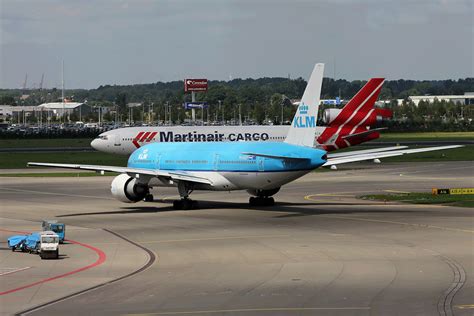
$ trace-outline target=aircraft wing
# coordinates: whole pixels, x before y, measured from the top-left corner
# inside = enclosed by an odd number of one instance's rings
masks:
[[[385,152],[389,151],[405,149],[409,147],[407,146],[394,146],[390,147],[378,148],[362,150],[354,151],[348,151],[340,153],[329,153],[328,155],[328,159],[335,158],[346,156],[352,156],[364,154],[368,154],[380,152]]]
[[[70,169],[89,170],[99,172],[108,172],[125,173],[132,177],[146,176],[157,177],[166,177],[176,181],[186,181],[207,184],[212,185],[212,181],[206,178],[196,176],[190,173],[183,171],[174,171],[154,170],[137,168],[133,168],[114,166],[87,165],[79,164],[46,163],[35,162],[28,162],[27,165],[30,166],[39,166],[44,167],[63,168]]]
[[[441,150],[457,148],[464,147],[463,145],[450,145],[448,146],[443,146],[422,148],[410,149],[405,149],[389,151],[376,152],[350,155],[338,157],[329,157],[327,162],[322,166],[329,166],[348,163],[360,161],[370,160],[404,155],[409,154],[425,152]],[[350,152],[347,153],[350,154]]]
[[[384,127],[382,128],[377,128],[368,130],[363,132],[342,136],[343,139],[348,139],[365,136],[369,135],[375,132],[380,132],[380,131],[388,129],[389,128]]]

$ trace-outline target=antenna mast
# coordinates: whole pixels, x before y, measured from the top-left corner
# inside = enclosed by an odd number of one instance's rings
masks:
[[[43,87],[44,78],[44,74],[43,72],[39,86],[39,90],[41,91]]]

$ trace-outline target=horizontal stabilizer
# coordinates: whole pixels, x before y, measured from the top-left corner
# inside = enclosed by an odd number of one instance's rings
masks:
[[[354,162],[370,160],[391,157],[404,155],[409,154],[425,152],[457,148],[464,147],[463,145],[448,145],[450,146],[429,147],[425,148],[407,149],[398,150],[390,151],[384,151],[376,153],[348,155],[347,156],[337,157],[328,158],[328,161],[322,166],[330,166]]]
[[[369,135],[376,132],[380,132],[380,131],[388,129],[389,128],[383,127],[385,128],[381,128],[371,129],[363,132],[342,136],[343,139],[348,139],[360,137]]]
[[[266,154],[256,153],[244,152],[241,154],[245,155],[261,157],[268,158],[283,160],[304,161],[307,160],[310,160],[307,158],[303,158],[287,156],[279,156]]]
[[[346,156],[354,156],[359,155],[376,153],[381,152],[386,152],[395,150],[399,150],[408,148],[408,146],[394,146],[390,147],[378,148],[362,150],[354,151],[349,151],[337,153],[332,153],[328,154],[328,158],[334,158]]]

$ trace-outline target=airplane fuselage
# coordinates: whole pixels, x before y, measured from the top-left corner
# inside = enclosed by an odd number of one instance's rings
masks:
[[[326,162],[326,151],[283,143],[273,142],[258,143],[252,142],[202,143],[152,143],[137,149],[129,158],[127,167],[132,168],[186,172],[195,177],[202,177],[212,180],[212,185],[196,184],[195,189],[214,190],[271,189],[278,188],[287,183],[292,181],[317,168]],[[151,186],[170,186],[175,184],[166,179],[157,177],[157,181],[150,183]],[[256,154],[286,157],[295,157],[286,159],[263,157]]]
[[[208,142],[212,143],[221,142],[283,142],[288,132],[289,125],[273,126],[260,126],[251,125],[249,126],[177,126],[155,127],[133,127],[116,129],[102,133],[97,138],[92,141],[91,146],[99,151],[116,154],[129,155],[135,150],[140,147],[150,143],[169,143]],[[316,138],[323,133],[325,127],[316,127]]]

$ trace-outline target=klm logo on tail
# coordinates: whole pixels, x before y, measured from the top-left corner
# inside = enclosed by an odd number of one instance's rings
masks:
[[[298,128],[312,128],[316,127],[316,120],[315,116],[306,115],[308,114],[309,106],[308,106],[303,103],[301,103],[298,108],[299,115],[295,115],[293,122],[293,127]]]

